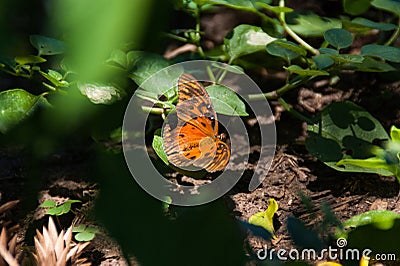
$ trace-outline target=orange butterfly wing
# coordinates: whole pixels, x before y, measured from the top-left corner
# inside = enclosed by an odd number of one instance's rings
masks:
[[[183,74],[178,81],[178,103],[176,107],[177,117],[177,125],[173,128],[169,122],[165,125],[163,133],[164,150],[168,157],[169,162],[179,167],[192,165],[201,168],[205,168],[208,172],[222,171],[229,161],[230,155],[230,147],[218,137],[218,123],[216,114],[208,94],[202,85],[195,80],[191,75]]]

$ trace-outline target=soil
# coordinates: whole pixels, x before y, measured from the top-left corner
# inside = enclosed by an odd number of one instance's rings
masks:
[[[305,149],[306,125],[290,115],[275,101],[270,101],[277,129],[277,150],[270,169],[264,173],[265,179],[259,187],[250,193],[247,189],[249,180],[245,177],[250,176],[258,159],[260,148],[256,140],[251,147],[250,162],[242,179],[224,198],[225,205],[234,220],[247,221],[252,214],[268,209],[268,199],[273,198],[280,204],[274,219],[276,239],[269,243],[247,231],[247,237],[243,244],[248,254],[264,248],[266,244],[277,249],[281,248],[288,249],[294,246],[285,225],[289,216],[296,216],[308,226],[318,228],[323,218],[322,205],[327,204],[339,221],[343,221],[355,215],[369,210],[378,209],[392,210],[400,213],[400,203],[399,184],[395,177],[387,177],[371,174],[342,173],[333,170],[311,156]],[[10,202],[10,207],[0,213],[0,226],[7,226],[10,235],[17,234],[17,257],[21,259],[32,249],[34,231],[47,223],[47,216],[39,205],[48,198],[62,204],[68,199],[77,199],[82,202],[72,206],[74,211],[59,217],[59,228],[65,228],[75,221],[92,225],[100,231],[83,254],[94,265],[128,265],[127,257],[131,264],[136,265],[135,254],[126,254],[103,225],[96,221],[92,208],[102,191],[93,176],[96,172],[93,162],[98,147],[86,140],[55,152],[50,156],[40,160],[33,157],[22,147],[4,147],[0,149],[0,203],[4,204]],[[382,75],[351,72],[340,74],[340,82],[331,86],[327,80],[319,80],[309,83],[288,95],[288,102],[292,103],[295,109],[308,115],[313,115],[331,103],[346,100],[352,101],[364,108],[380,121],[387,130],[392,125],[400,125],[400,112],[398,105],[400,98],[400,81],[387,82]],[[208,23],[214,26],[220,25],[231,28],[240,23],[257,23],[256,19],[232,13],[227,14],[234,17],[232,24],[216,23],[226,18],[220,16]],[[227,29],[206,29],[207,36],[215,36],[205,46],[219,44]],[[175,175],[174,182],[197,185],[204,183],[204,180],[198,180],[180,175]],[[249,118],[244,120],[248,127],[250,136],[258,134],[257,127]],[[265,79],[265,73],[257,72],[251,73],[258,79]],[[282,81],[280,74],[275,74],[271,79],[278,84]],[[325,10],[322,6],[314,5],[306,8]],[[311,209],[307,207],[305,198],[312,203]]]

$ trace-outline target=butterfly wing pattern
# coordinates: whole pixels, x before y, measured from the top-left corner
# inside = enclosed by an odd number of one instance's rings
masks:
[[[203,86],[192,76],[188,74],[182,74],[178,80],[178,102],[176,106],[177,122],[175,128],[169,121],[165,124],[163,132],[163,143],[164,149],[170,163],[178,167],[182,167],[193,166],[198,168],[205,169],[209,172],[215,172],[224,169],[230,158],[230,147],[222,139],[218,132],[218,122],[216,113],[212,105],[209,95]]]

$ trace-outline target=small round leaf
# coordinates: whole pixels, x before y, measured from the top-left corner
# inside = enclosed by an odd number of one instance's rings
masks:
[[[326,41],[336,48],[339,49],[348,47],[352,44],[353,40],[351,33],[346,30],[340,29],[330,29],[324,33],[324,37]]]
[[[50,55],[61,54],[65,52],[65,46],[64,42],[51,38],[43,36],[37,35],[31,35],[30,37],[30,41],[33,46],[38,50],[40,55]]]

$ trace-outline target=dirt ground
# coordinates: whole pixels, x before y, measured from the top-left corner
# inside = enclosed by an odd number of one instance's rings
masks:
[[[246,176],[251,176],[251,172],[257,162],[260,151],[259,145],[256,140],[251,148],[250,162],[242,179],[224,198],[233,219],[245,221],[253,214],[266,209],[270,198],[274,198],[280,204],[274,220],[277,239],[267,244],[277,248],[290,249],[293,245],[285,226],[288,216],[296,216],[310,226],[317,226],[322,219],[321,204],[328,204],[338,219],[343,221],[355,215],[369,210],[378,209],[392,210],[400,213],[400,203],[399,184],[395,177],[384,177],[372,174],[341,173],[333,170],[309,155],[304,146],[306,135],[306,125],[290,115],[275,100],[270,103],[274,115],[277,131],[277,144],[276,153],[270,170],[264,173],[266,178],[258,188],[251,192],[247,191],[248,181]],[[96,182],[91,179],[93,154],[96,148],[90,141],[86,140],[81,143],[75,143],[53,154],[49,157],[33,164],[31,155],[25,153],[23,147],[0,147],[0,205],[8,202],[19,201],[11,204],[7,209],[0,211],[0,226],[7,226],[10,234],[17,234],[17,255],[20,259],[32,250],[34,230],[47,222],[43,209],[38,205],[48,198],[62,203],[68,198],[82,200],[76,206],[75,212],[60,217],[59,223],[64,226],[77,220],[92,224],[100,230],[84,254],[94,265],[128,265],[120,247],[93,218],[92,209],[99,190]],[[286,99],[297,110],[311,116],[331,103],[346,100],[352,101],[364,108],[380,121],[387,131],[391,125],[400,125],[400,111],[398,107],[400,100],[400,81],[388,81],[384,76],[376,74],[348,72],[341,74],[339,83],[331,86],[327,80],[319,80],[311,82],[289,94]],[[258,22],[254,18],[230,12],[225,16],[211,15],[202,24],[208,36],[212,36],[205,46],[221,42],[221,37],[236,24]],[[280,83],[282,78],[279,74],[251,73],[259,80],[268,80],[269,84]],[[246,240],[253,251],[263,248],[266,242],[249,234]],[[303,8],[314,9],[327,16],[329,8],[327,3],[320,5],[311,4]],[[257,139],[258,133],[250,118],[246,118],[250,137]],[[176,175],[174,181],[196,184],[204,182]],[[312,210],[307,209],[304,203],[304,196],[314,204]],[[216,23],[222,20],[226,20],[226,16],[232,16],[232,23]],[[129,257],[130,262],[135,265],[135,258]]]

